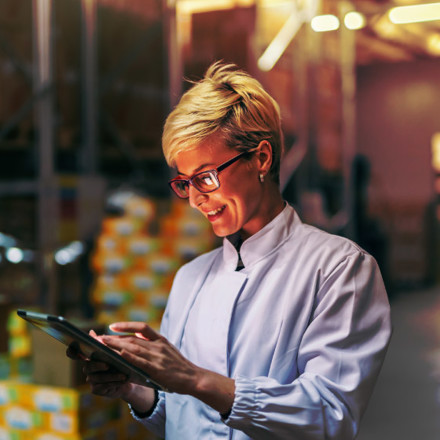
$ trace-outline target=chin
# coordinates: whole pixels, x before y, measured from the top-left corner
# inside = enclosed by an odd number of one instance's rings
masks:
[[[220,228],[213,227],[213,231],[216,236],[222,238],[226,237],[235,233],[237,231],[230,228],[218,227]]]

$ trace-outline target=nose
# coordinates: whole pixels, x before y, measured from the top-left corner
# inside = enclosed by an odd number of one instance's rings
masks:
[[[190,185],[189,188],[189,200],[190,206],[194,208],[198,208],[198,206],[205,201],[208,196],[207,194],[203,193],[202,193],[198,190],[192,185]]]

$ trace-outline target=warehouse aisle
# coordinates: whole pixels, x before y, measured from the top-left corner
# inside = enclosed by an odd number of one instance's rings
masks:
[[[357,440],[440,440],[440,286],[426,290],[406,292],[396,295],[391,304],[393,324],[393,336],[383,368],[362,424]]]

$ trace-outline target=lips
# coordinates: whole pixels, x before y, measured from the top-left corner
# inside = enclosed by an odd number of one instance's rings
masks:
[[[223,205],[222,207],[206,212],[206,214],[209,220],[213,220],[217,218],[224,210],[226,207],[226,205]]]

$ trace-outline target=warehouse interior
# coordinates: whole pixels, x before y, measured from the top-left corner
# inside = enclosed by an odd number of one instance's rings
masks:
[[[440,372],[440,258],[440,3],[403,0],[125,0],[1,0],[0,5],[0,399],[0,439],[40,438],[50,432],[56,439],[152,438],[131,420],[128,411],[106,401],[89,402],[93,410],[82,406],[84,378],[74,362],[64,357],[65,350],[15,317],[15,309],[22,308],[62,315],[87,328],[91,322],[104,328],[116,320],[140,320],[158,329],[174,274],[183,263],[219,245],[208,223],[184,202],[173,197],[166,182],[172,174],[162,155],[161,136],[165,118],[191,83],[200,79],[213,60],[231,62],[255,76],[280,104],[286,149],[281,171],[282,196],[295,208],[305,222],[356,241],[376,258],[383,276],[391,305],[394,333],[387,358],[358,436],[362,440],[439,439]],[[11,396],[43,392],[77,402],[62,414],[71,416],[69,423],[35,424],[27,416],[32,404],[15,402]]]

